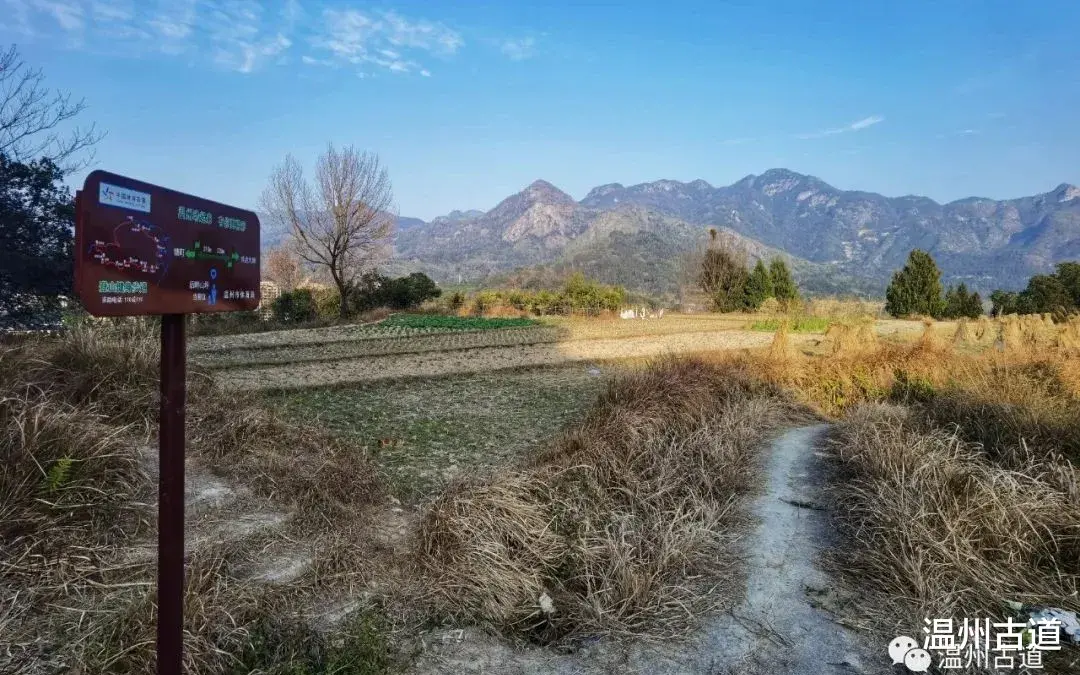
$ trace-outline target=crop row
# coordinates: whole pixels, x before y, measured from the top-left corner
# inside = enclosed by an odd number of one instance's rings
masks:
[[[390,339],[473,332],[489,333],[494,331],[490,329],[447,326],[443,327],[432,326],[420,327],[379,323],[374,324],[274,331],[257,333],[191,338],[188,349],[193,353],[210,353],[241,349],[273,349],[290,346],[319,345]],[[534,330],[529,327],[517,328],[505,328],[501,330],[525,331]]]
[[[244,367],[341,360],[369,356],[447,351],[476,348],[516,346],[558,342],[560,330],[550,327],[537,327],[526,329],[515,329],[442,332],[431,334],[343,341],[329,343],[234,349],[198,353],[195,358],[204,366],[215,368]]]

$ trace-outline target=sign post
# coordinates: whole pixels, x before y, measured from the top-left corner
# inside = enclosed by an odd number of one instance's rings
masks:
[[[260,274],[259,219],[253,212],[220,204],[103,171],[93,171],[76,194],[75,263],[75,292],[90,315],[105,317],[152,315],[161,316],[157,605],[157,674],[181,675],[183,648],[186,347],[185,324],[189,313],[253,310],[259,305]]]

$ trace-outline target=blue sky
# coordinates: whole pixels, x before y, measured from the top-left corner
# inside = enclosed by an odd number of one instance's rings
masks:
[[[537,178],[547,179],[579,199],[599,183],[702,178],[718,186],[776,166],[813,174],[838,187],[894,194],[922,194],[943,201],[974,195],[1007,198],[1048,191],[1063,182],[1080,183],[1080,3],[1076,2],[667,2],[580,3],[499,1],[362,3],[342,1],[114,0],[0,0],[0,41],[17,44],[26,62],[45,71],[48,84],[87,99],[85,118],[109,133],[97,148],[97,167],[243,207],[255,207],[272,168],[291,152],[309,167],[328,141],[375,151],[389,169],[400,213],[429,219],[455,208],[488,208]]]

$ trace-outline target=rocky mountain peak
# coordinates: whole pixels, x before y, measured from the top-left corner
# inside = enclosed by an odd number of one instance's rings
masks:
[[[452,223],[475,219],[485,214],[483,211],[475,209],[463,210],[453,210],[448,214],[434,218],[431,222],[435,223]]]
[[[1067,202],[1076,199],[1080,196],[1080,187],[1066,183],[1062,183],[1052,192],[1059,202]]]
[[[571,204],[576,203],[572,197],[549,182],[542,179],[537,179],[528,186],[520,194],[530,201],[535,202],[551,204]]]

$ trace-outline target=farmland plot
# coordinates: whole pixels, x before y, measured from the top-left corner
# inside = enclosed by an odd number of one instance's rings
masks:
[[[436,326],[414,326],[387,324],[381,323],[345,325],[306,329],[285,330],[220,336],[207,336],[193,337],[189,342],[189,352],[196,353],[236,349],[249,349],[270,348],[295,345],[309,345],[409,337],[471,330]]]
[[[597,371],[576,365],[503,373],[477,373],[446,378],[368,382],[345,387],[304,389],[269,395],[269,400],[289,417],[303,423],[316,424],[356,440],[368,450],[396,496],[409,503],[435,495],[450,482],[462,476],[475,476],[495,467],[516,461],[581,416],[605,382]]]
[[[329,342],[282,345],[263,345],[197,353],[198,362],[208,367],[217,368],[336,361],[362,357],[460,350],[484,347],[505,347],[551,343],[558,341],[561,335],[560,328],[541,326],[532,328],[520,328],[442,332],[432,331],[403,336],[366,337],[361,339],[335,340]]]

